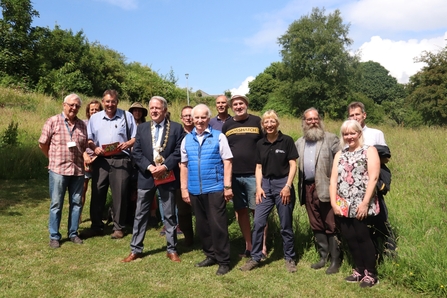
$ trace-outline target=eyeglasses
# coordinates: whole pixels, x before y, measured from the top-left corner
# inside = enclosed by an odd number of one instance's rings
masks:
[[[321,119],[318,118],[309,118],[305,119],[306,122],[311,123],[312,121],[317,122]]]
[[[81,106],[77,104],[75,104],[63,103],[69,106],[70,108],[75,109],[79,109]]]

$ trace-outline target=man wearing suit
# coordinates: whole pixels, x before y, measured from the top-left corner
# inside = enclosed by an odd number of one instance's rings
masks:
[[[310,225],[315,237],[315,241],[320,255],[320,261],[310,266],[314,269],[319,269],[325,266],[329,256],[331,257],[331,264],[326,271],[327,274],[337,273],[341,264],[339,243],[336,234],[336,227],[334,215],[330,202],[329,189],[330,180],[333,158],[339,149],[339,140],[336,135],[324,131],[324,127],[318,112],[315,108],[309,108],[303,113],[302,122],[303,136],[295,142],[299,156],[299,169],[298,192],[301,205],[305,205],[309,219]]]
[[[179,179],[180,145],[184,135],[184,131],[181,125],[166,118],[167,110],[167,102],[162,96],[153,96],[149,102],[149,110],[152,121],[141,124],[137,127],[137,132],[136,139],[133,151],[133,158],[139,169],[138,182],[138,194],[135,218],[133,228],[133,233],[131,243],[131,253],[121,262],[129,262],[142,257],[143,248],[143,244],[150,213],[150,207],[157,189],[160,193],[165,220],[167,247],[167,257],[175,262],[181,262],[176,250],[177,240],[177,221],[175,211],[175,194],[177,189],[179,189]],[[166,182],[171,172],[175,175],[175,180],[170,182]]]

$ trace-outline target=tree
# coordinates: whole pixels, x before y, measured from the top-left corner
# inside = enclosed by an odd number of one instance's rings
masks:
[[[409,93],[408,100],[416,110],[420,112],[425,123],[429,125],[443,125],[447,124],[447,47],[436,53],[424,51],[420,57],[415,59],[415,62],[422,62],[426,64],[420,71],[411,77],[408,85]]]
[[[34,10],[30,0],[1,0],[0,5],[3,17],[0,21],[0,76],[9,76],[17,78],[19,80],[28,75],[28,70],[33,67],[34,55],[33,49],[35,44],[35,38],[34,36],[35,28],[31,26],[33,17],[39,16],[38,12]]]
[[[279,71],[279,79],[284,82],[279,88],[282,95],[295,109],[294,114],[300,113],[312,105],[332,118],[342,118],[345,114],[345,108],[350,92],[351,81],[355,72],[355,67],[359,57],[350,55],[347,48],[353,41],[348,37],[349,25],[343,24],[339,9],[325,16],[325,9],[313,8],[310,15],[304,16],[290,25],[286,33],[278,39],[281,46],[282,66]]]
[[[269,95],[278,89],[280,82],[278,79],[277,71],[281,62],[275,62],[265,69],[263,73],[259,74],[253,81],[249,82],[249,91],[248,96],[250,99],[250,108],[256,111],[261,111],[268,101]]]
[[[390,75],[388,70],[378,63],[371,61],[359,63],[360,78],[357,81],[356,79],[352,89],[356,92],[362,93],[373,100],[376,103],[380,104],[385,101],[394,101],[406,97],[404,86],[398,83],[396,79]]]

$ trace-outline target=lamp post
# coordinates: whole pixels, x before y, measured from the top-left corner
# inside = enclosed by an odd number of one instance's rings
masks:
[[[189,98],[189,93],[188,80],[189,74],[187,73],[185,74],[187,86],[187,104],[189,107],[190,103]]]

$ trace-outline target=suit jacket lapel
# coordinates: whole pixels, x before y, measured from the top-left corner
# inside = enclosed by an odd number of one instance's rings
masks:
[[[324,138],[321,140],[317,141],[316,148],[315,160],[315,164],[317,164],[320,152],[322,147],[322,143],[324,142]]]

